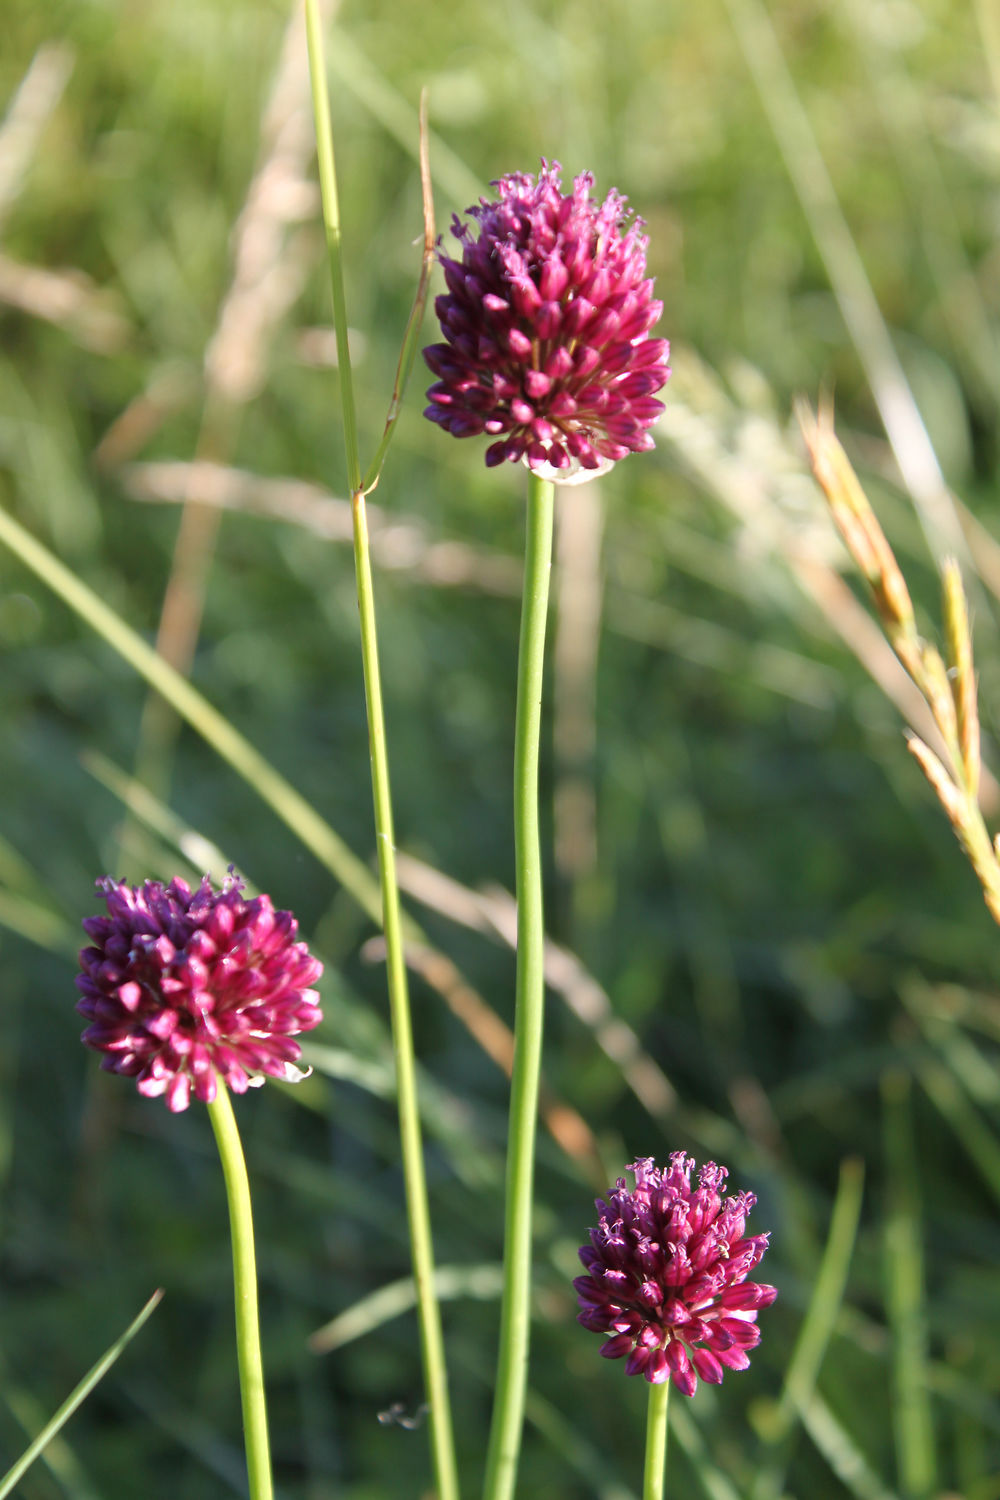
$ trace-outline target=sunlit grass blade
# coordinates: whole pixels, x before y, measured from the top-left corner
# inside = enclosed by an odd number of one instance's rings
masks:
[[[936,1468],[933,1416],[927,1378],[927,1320],[925,1304],[921,1214],[918,1169],[911,1114],[911,1084],[909,1075],[896,1069],[886,1071],[882,1083],[883,1121],[888,1203],[884,1235],[886,1304],[893,1345],[893,1423],[901,1492],[911,1500],[925,1500],[934,1491]]]
[[[981,33],[985,57],[998,103],[1000,103],[1000,16],[991,0],[975,0],[974,9]]]
[[[381,925],[381,900],[377,881],[339,836],[289,782],[196,689],[165,662],[152,647],[80,579],[12,517],[0,509],[0,540],[148,683],[159,692],[206,742],[235,770],[345,888],[377,924]]]
[[[849,1432],[820,1397],[815,1394],[803,1415],[803,1423],[817,1449],[824,1457],[832,1470],[856,1500],[899,1500],[899,1496],[884,1484],[857,1445]]]
[[[45,1469],[68,1500],[105,1500],[89,1480],[76,1455],[63,1436],[57,1434],[50,1441],[38,1459],[40,1466]],[[23,1430],[28,1433],[37,1431],[43,1418],[43,1412],[38,1403],[25,1395],[23,1391],[6,1388],[3,1393],[2,1400]]]
[[[73,48],[67,43],[52,41],[39,46],[11,98],[0,125],[0,229],[6,228],[6,220],[21,194],[40,146],[44,131],[59,104],[76,62]]]
[[[228,288],[219,302],[214,327],[203,354],[204,396],[189,487],[184,497],[156,634],[157,651],[184,676],[189,676],[196,653],[209,593],[221,518],[217,508],[203,503],[196,477],[203,464],[226,463],[235,453],[248,402],[263,381],[273,335],[286,310],[288,296],[270,298],[263,290],[281,276],[291,288],[295,282],[287,219],[277,206],[276,177],[282,181],[285,193],[304,187],[312,152],[307,128],[299,123],[309,86],[304,60],[304,23],[300,6],[290,8],[267,101],[260,117],[257,160],[231,240],[232,272]],[[165,793],[171,781],[179,725],[177,717],[161,696],[149,694],[142,713],[135,762],[137,779]],[[132,829],[127,822],[121,832],[121,847],[141,859],[142,851],[132,850]]]
[[[115,796],[136,820],[181,854],[199,878],[207,872],[218,885],[224,880],[231,861],[217,845],[184,822],[164,802],[141,783],[98,751],[85,749],[80,758],[85,769],[102,785]]]
[[[94,1488],[76,1454],[63,1434],[54,1434],[38,1457],[39,1464],[46,1469],[70,1500],[105,1500]],[[44,1406],[23,1388],[12,1384],[8,1371],[4,1369],[0,1378],[0,1398],[24,1433],[29,1437],[44,1428],[46,1415]]]
[[[629,1484],[619,1464],[605,1456],[593,1439],[595,1435],[581,1424],[582,1414],[576,1410],[571,1418],[536,1389],[529,1385],[525,1399],[525,1419],[559,1458],[560,1464],[569,1473],[577,1475],[581,1482],[581,1491],[600,1500],[639,1500],[637,1493]],[[461,1353],[464,1375],[475,1379],[485,1392],[493,1387],[494,1369],[477,1347],[467,1344]],[[733,1500],[730,1496],[720,1496],[718,1500]]]
[[[601,1500],[637,1500],[634,1491],[623,1482],[617,1471],[591,1442],[585,1432],[571,1422],[549,1401],[538,1392],[529,1387],[526,1394],[525,1419],[559,1456],[568,1471],[578,1474],[588,1491]]]
[[[39,946],[55,953],[75,953],[79,946],[76,932],[60,913],[52,909],[49,891],[32,866],[10,842],[0,836],[0,925]]]
[[[80,945],[76,934],[66,920],[50,909],[28,899],[5,890],[0,890],[0,924],[19,936],[49,951],[63,955],[75,955]]]
[[[781,48],[771,13],[761,0],[726,0],[731,22],[757,86],[760,99],[818,249],[843,318],[863,366],[894,454],[933,553],[947,550],[965,559],[967,549],[954,507],[929,436],[836,193],[830,174]]]
[[[929,1044],[945,1063],[961,1086],[979,1106],[992,1107],[1000,1103],[1000,1082],[994,1058],[986,1053],[968,1031],[985,1031],[988,1036],[996,1038],[1000,1014],[994,1014],[991,1004],[982,1005],[982,998],[954,987],[940,990],[912,977],[900,986],[900,995],[905,1005],[920,1027]]]
[[[341,85],[347,88],[369,113],[407,153],[414,155],[414,144],[418,136],[416,111],[394,88],[344,30],[334,26],[332,33],[334,45],[330,49],[329,64]],[[463,208],[477,201],[485,185],[466,164],[443,140],[431,133],[429,139],[433,154],[433,177],[455,207]]]
[[[776,1500],[782,1492],[790,1438],[812,1399],[819,1373],[840,1313],[858,1229],[864,1182],[864,1165],[858,1158],[851,1158],[843,1162],[825,1250],[801,1327],[788,1364],[780,1397],[766,1425],[766,1441],[773,1454],[763,1461],[752,1491],[753,1500]]]
[[[673,1402],[670,1412],[670,1437],[684,1454],[707,1500],[742,1500],[739,1492],[725,1473],[719,1468],[710,1455],[708,1445],[699,1428],[691,1415],[688,1405],[678,1400]]]
[[[414,1307],[416,1302],[416,1286],[412,1277],[405,1277],[381,1287],[358,1301],[312,1333],[308,1341],[313,1352],[319,1354],[330,1353],[359,1338],[366,1336]],[[478,1300],[497,1300],[502,1290],[502,1266],[492,1263],[481,1265],[438,1266],[435,1271],[435,1290],[440,1301],[470,1298]]]
[[[431,1074],[418,1068],[417,1077],[425,1129],[444,1149],[450,1170],[468,1190],[494,1196],[499,1192],[502,1175],[502,1165],[499,1158],[471,1128],[465,1103],[438,1083]],[[389,1038],[381,1033],[380,1055],[372,1057],[307,1041],[303,1045],[303,1062],[333,1080],[348,1083],[392,1104],[396,1099],[395,1071]],[[293,1092],[295,1098],[302,1099],[300,1089]]]
[[[129,1343],[138,1333],[162,1299],[163,1291],[159,1288],[150,1298],[138,1315],[78,1384],[24,1453],[0,1480],[0,1500],[5,1500],[26,1472],[120,1356]]]
[[[916,1072],[920,1083],[979,1171],[996,1202],[1000,1204],[1000,1140],[962,1090],[952,1073],[942,1064],[930,1061],[918,1066]]]

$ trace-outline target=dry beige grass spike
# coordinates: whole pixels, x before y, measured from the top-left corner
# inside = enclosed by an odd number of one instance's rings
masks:
[[[958,563],[949,557],[942,565],[942,597],[946,658],[918,635],[908,589],[897,562],[848,459],[833,432],[829,407],[816,416],[806,403],[798,403],[797,412],[814,471],[847,548],[867,578],[886,633],[908,674],[925,698],[946,747],[948,764],[913,732],[908,737],[908,747],[938,797],[978,877],[990,915],[1000,924],[1000,857],[986,827],[978,801],[981,768],[978,702],[967,604]]]
[[[978,797],[981,766],[977,683],[974,667],[968,610],[959,567],[955,558],[945,559],[942,570],[942,608],[949,667],[949,680],[955,707],[958,739],[966,782],[971,796]]]
[[[822,403],[816,415],[805,401],[796,404],[796,413],[808,450],[813,471],[826,496],[834,520],[849,552],[867,579],[889,640],[910,676],[920,684],[920,645],[909,589],[870,504],[844,450],[833,432],[832,407]]]

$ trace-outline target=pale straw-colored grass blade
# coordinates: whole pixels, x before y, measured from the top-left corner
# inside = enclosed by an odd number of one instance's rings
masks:
[[[785,164],[827,272],[837,303],[866,375],[903,480],[913,500],[933,556],[947,550],[965,558],[967,551],[955,508],[924,423],[842,209],[826,163],[784,55],[772,15],[761,0],[726,0],[727,10]]]
[[[300,294],[312,260],[295,225],[315,211],[315,188],[307,178],[313,150],[304,21],[301,5],[295,4],[287,24],[269,99],[261,119],[258,161],[234,230],[231,282],[219,305],[215,328],[205,349],[203,403],[195,462],[221,462],[231,457],[246,407],[266,383],[271,343],[276,329]],[[218,509],[203,502],[194,483],[185,494],[157,632],[157,652],[185,678],[189,673],[199,638],[220,520]],[[178,724],[176,712],[163,695],[149,694],[142,715],[136,761],[136,778],[163,792],[168,787]],[[329,13],[333,0],[323,0],[323,14]],[[127,845],[130,832],[127,824],[123,836]]]
[[[416,1288],[412,1277],[405,1277],[381,1287],[344,1310],[312,1333],[308,1340],[310,1349],[317,1354],[331,1353],[356,1339],[374,1332],[388,1322],[413,1309],[416,1304]],[[471,1298],[477,1300],[498,1300],[502,1287],[502,1267],[497,1263],[479,1265],[438,1265],[435,1270],[435,1286],[438,1298],[443,1301]]]
[[[748,641],[714,619],[702,618],[631,590],[608,587],[602,625],[613,633],[745,681],[752,680],[771,692],[823,708],[832,702],[839,679],[834,671],[798,651],[766,641]],[[297,525],[323,539],[344,545],[352,543],[351,503],[314,483],[289,476],[260,476],[230,465],[175,460],[128,464],[118,474],[130,498],[146,503],[180,504],[193,487],[202,504]],[[435,588],[466,590],[517,600],[521,590],[520,561],[510,554],[463,540],[435,537],[421,517],[395,510],[390,513],[373,504],[367,505],[372,555],[379,567]]]
[[[59,104],[74,67],[75,57],[72,48],[60,42],[47,42],[37,49],[13,96],[0,125],[0,233],[4,229],[6,219],[21,193],[26,178],[39,152],[43,135]]]
[[[341,83],[407,154],[418,160],[417,146],[420,136],[418,112],[387,80],[385,76],[342,28],[336,26],[332,29],[327,65]],[[462,209],[477,201],[486,186],[447,144],[431,130],[429,137],[432,179],[456,209]]]

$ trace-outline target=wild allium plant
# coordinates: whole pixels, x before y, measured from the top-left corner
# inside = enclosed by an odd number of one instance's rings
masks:
[[[513,1500],[525,1410],[531,1310],[534,1171],[544,1019],[544,926],[538,780],[545,638],[556,484],[579,484],[654,444],[648,430],[664,408],[654,395],[669,379],[668,341],[649,337],[663,310],[646,275],[646,238],[617,191],[595,201],[591,174],[581,174],[564,194],[558,164],[544,161],[537,177],[515,172],[492,183],[496,195],[467,210],[478,232],[456,218],[451,231],[463,249],[460,261],[438,252],[448,288],[434,303],[445,341],[426,348],[423,357],[437,378],[424,415],[455,437],[492,436],[485,463],[521,462],[528,471],[526,542],[517,674],[513,797],[517,916],[515,1017],[505,1197],[503,1282],[496,1377],[483,1500]],[[669,1383],[692,1395],[698,1378],[720,1382],[724,1368],[742,1369],[759,1338],[755,1315],[776,1296],[774,1288],[745,1281],[766,1248],[767,1236],[744,1237],[745,1217],[755,1201],[750,1193],[723,1199],[724,1169],[708,1164],[691,1190],[692,1162],[680,1151],[662,1175],[649,1159],[634,1164],[634,1194],[620,1181],[589,1250],[581,1252],[590,1274],[576,1282],[586,1326],[614,1334],[602,1353],[629,1354],[628,1373],[645,1372],[650,1388],[643,1500],[663,1496]],[[400,1124],[434,1463],[440,1500],[452,1500],[458,1491],[420,1142],[405,967],[392,845],[392,818],[364,502],[386,445],[362,482],[350,372],[339,212],[321,33],[314,0],[307,0],[307,22],[351,492],[388,972],[399,1083]]]
[[[195,892],[179,877],[166,886],[150,879],[138,888],[107,877],[97,882],[108,912],[83,922],[92,944],[81,951],[78,1011],[89,1021],[82,1042],[103,1054],[101,1068],[135,1079],[138,1092],[148,1098],[163,1097],[171,1112],[184,1111],[193,1097],[207,1105],[223,1168],[231,1225],[238,1360],[250,1500],[271,1500],[273,1491],[259,1322],[256,1262],[249,1180],[229,1092],[240,1094],[272,1077],[294,1082],[304,1076],[296,1066],[302,1052],[296,1036],[317,1026],[322,1018],[317,992],[312,988],[323,967],[297,939],[297,922],[289,911],[275,911],[267,895],[245,899],[241,881],[231,874],[219,891],[206,876]]]
[[[460,262],[440,254],[449,291],[434,304],[446,342],[425,349],[425,361],[440,379],[428,389],[427,417],[458,438],[487,434],[498,438],[485,452],[487,466],[521,461],[528,470],[527,531],[519,651],[514,756],[514,831],[517,910],[515,1037],[507,1160],[503,1290],[496,1383],[484,1489],[485,1500],[509,1500],[514,1492],[523,1424],[529,1349],[534,1165],[544,1018],[544,919],[538,807],[538,764],[555,483],[576,484],[609,470],[616,461],[653,446],[648,429],[664,407],[653,395],[669,378],[667,341],[648,337],[662,311],[646,273],[646,239],[614,190],[601,204],[592,198],[593,177],[582,173],[568,194],[562,193],[559,165],[543,163],[537,178],[518,172],[495,181],[496,198],[469,209],[479,234],[456,218],[452,232],[463,248]]]
[[[694,1395],[699,1379],[719,1385],[726,1370],[746,1370],[750,1351],[760,1342],[757,1313],[776,1299],[776,1287],[746,1280],[767,1250],[769,1234],[746,1236],[746,1218],[757,1201],[751,1192],[725,1196],[727,1169],[709,1161],[699,1171],[695,1188],[690,1184],[695,1161],[676,1151],[662,1170],[648,1157],[626,1168],[635,1177],[632,1190],[621,1177],[606,1201],[598,1200],[599,1221],[579,1255],[587,1273],[574,1281],[581,1309],[577,1318],[587,1330],[609,1335],[599,1352],[608,1359],[626,1358],[625,1374],[643,1376],[650,1385],[643,1500],[657,1500],[663,1489],[670,1384],[687,1397]]]

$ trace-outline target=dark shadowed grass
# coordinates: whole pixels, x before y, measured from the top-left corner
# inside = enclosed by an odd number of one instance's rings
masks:
[[[378,442],[421,255],[415,107],[427,84],[439,225],[489,178],[550,155],[628,193],[646,220],[676,366],[655,456],[628,461],[591,494],[598,514],[563,513],[550,667],[558,685],[542,772],[560,855],[549,864],[550,932],[600,985],[549,1007],[546,1083],[591,1128],[606,1176],[637,1154],[714,1153],[758,1193],[780,1294],[749,1372],[673,1408],[670,1488],[730,1500],[779,1467],[790,1496],[996,1496],[1000,1449],[996,1202],[1000,1189],[995,928],[901,737],[907,686],[850,587],[788,415],[793,394],[835,384],[840,425],[911,583],[919,615],[937,611],[933,561],[887,443],[862,349],[838,308],[837,254],[857,255],[946,479],[988,534],[966,527],[988,767],[1000,687],[992,609],[996,479],[995,94],[972,7],[767,7],[777,47],[834,187],[852,248],[812,220],[788,161],[804,140],[778,93],[761,102],[751,45],[723,10],[651,3],[447,8],[341,6],[328,37],[362,448]],[[207,1122],[192,1111],[179,1121],[92,1071],[76,1039],[72,951],[96,874],[196,873],[231,860],[296,913],[329,962],[313,1078],[296,1092],[268,1088],[239,1109],[256,1191],[277,1484],[287,1498],[418,1496],[426,1491],[425,1436],[379,1413],[417,1414],[420,1390],[381,980],[364,953],[375,927],[351,893],[208,744],[181,728],[170,796],[137,819],[146,864],[118,868],[123,784],[89,765],[134,766],[145,689],[131,667],[5,550],[0,557],[3,664],[0,1053],[0,1469],[4,1469],[157,1283],[170,1299],[65,1430],[53,1464],[21,1481],[25,1499],[239,1494],[239,1409],[233,1382],[225,1217]],[[138,503],[142,464],[191,461],[205,417],[204,357],[234,282],[232,235],[254,177],[287,14],[281,5],[31,6],[8,0],[0,83],[6,105],[36,62],[21,169],[0,192],[0,500],[147,643],[156,628],[178,527],[176,506]],[[445,443],[412,390],[377,497],[387,528],[376,579],[400,847],[471,890],[513,883],[508,801],[521,510],[518,476],[485,476],[476,443]],[[267,514],[222,514],[191,681],[371,872],[367,754],[352,562],[344,542],[316,532],[279,490]],[[481,1276],[499,1260],[505,1101],[503,1072],[429,982],[413,976],[430,1179],[463,1478],[475,1490],[486,1426],[498,1308]],[[536,1322],[522,1493],[621,1498],[638,1488],[645,1396],[574,1324],[575,1249],[593,1218],[594,1165],[545,1132],[540,1143]],[[336,496],[343,467],[312,167],[308,158],[273,254],[289,302],[277,310],[224,461],[260,481],[305,480]],[[435,905],[408,897],[427,942],[501,1020],[510,1021],[514,962],[502,932],[454,891]],[[840,1311],[831,1290],[798,1399],[787,1392],[830,1248],[843,1161],[864,1161],[865,1193]],[[366,1331],[317,1355],[308,1336],[351,1316]],[[629,1030],[610,1030],[600,994]]]

